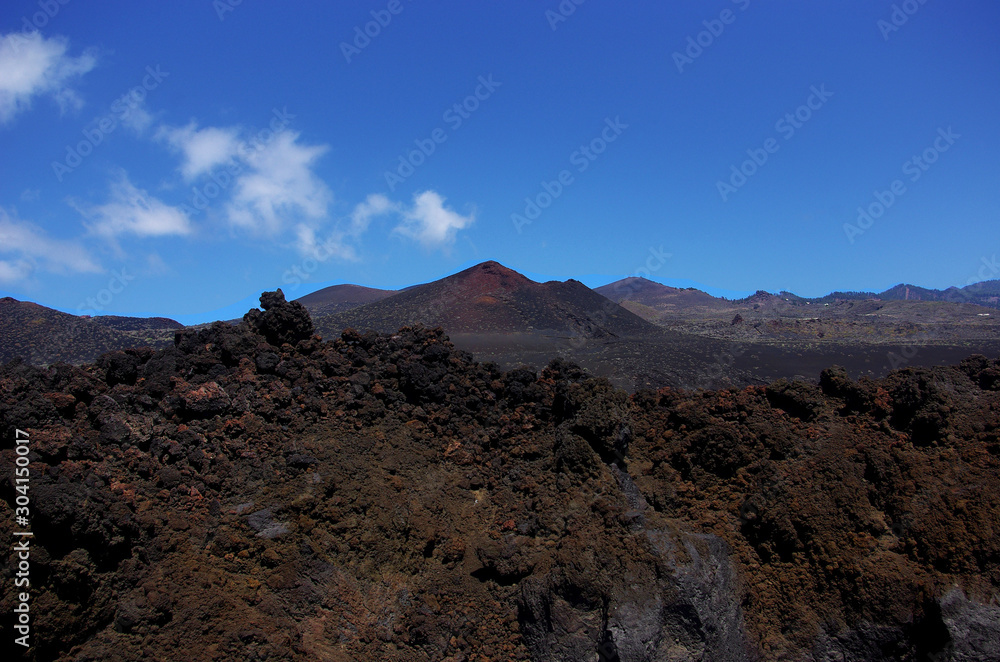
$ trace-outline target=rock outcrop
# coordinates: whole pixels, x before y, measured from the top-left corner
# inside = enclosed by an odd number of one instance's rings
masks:
[[[167,350],[131,349],[106,355],[93,365],[35,368],[16,361],[0,367],[0,430],[4,467],[14,464],[14,429],[30,435],[33,635],[28,660],[126,660],[183,657],[190,660],[745,660],[996,660],[1000,558],[1000,396],[997,360],[976,356],[953,368],[900,370],[881,380],[852,381],[835,367],[816,386],[793,382],[712,392],[665,389],[627,394],[561,360],[540,371],[503,371],[454,348],[440,329],[405,327],[390,335],[347,330],[328,342],[314,335],[307,315],[275,292],[240,324],[183,330]],[[10,471],[0,476],[0,517],[12,522],[15,492]],[[12,565],[0,571],[0,610],[13,608]]]

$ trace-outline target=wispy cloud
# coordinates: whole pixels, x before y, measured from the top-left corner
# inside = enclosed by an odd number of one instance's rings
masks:
[[[367,197],[365,201],[356,205],[351,215],[351,227],[357,233],[364,232],[368,227],[372,218],[399,210],[398,204],[392,202],[382,194],[372,194]]]
[[[92,234],[114,241],[124,235],[132,235],[142,238],[189,234],[194,230],[186,214],[178,208],[171,206],[152,196],[148,192],[133,185],[123,171],[117,180],[112,183],[108,203],[88,208],[78,204],[73,205],[89,220],[85,224]]]
[[[335,228],[327,232],[325,238],[321,240],[316,229],[305,224],[298,225],[296,229],[296,241],[295,245],[299,252],[308,258],[324,261],[332,257],[356,262],[359,258],[357,245],[361,236],[367,229],[372,219],[378,216],[398,211],[398,206],[380,194],[372,194],[363,202],[356,205],[349,217],[337,224]]]
[[[458,231],[470,227],[475,215],[464,216],[445,206],[443,198],[434,191],[425,191],[415,196],[411,205],[397,203],[380,194],[372,194],[355,206],[349,215],[336,221],[330,219],[328,212],[335,196],[314,170],[329,146],[302,144],[299,133],[281,128],[271,131],[267,140],[250,143],[243,141],[239,127],[199,127],[196,121],[182,127],[161,126],[154,135],[181,156],[180,173],[187,182],[215,173],[225,164],[228,197],[223,204],[223,215],[233,229],[258,237],[281,241],[308,259],[323,261],[331,258],[358,261],[361,237],[376,216],[393,216],[399,222],[390,232],[414,240],[429,249],[445,249],[454,243]]]
[[[161,126],[155,134],[157,139],[167,144],[182,157],[179,172],[188,183],[211,173],[218,193],[220,187],[230,193],[221,211],[231,227],[257,237],[287,239],[289,232],[294,238],[291,244],[306,257],[335,256],[356,260],[356,252],[352,244],[367,223],[367,218],[384,205],[378,200],[371,201],[371,208],[359,206],[350,220],[335,224],[329,229],[328,209],[333,200],[333,193],[314,171],[315,165],[329,147],[325,145],[308,145],[301,143],[299,134],[283,127],[287,122],[286,113],[280,113],[263,139],[261,131],[253,139],[245,139],[239,127],[198,127],[196,121],[182,127]],[[222,182],[216,177],[221,166],[225,166]]]
[[[136,133],[142,135],[152,124],[154,120],[153,116],[146,108],[145,100],[137,100],[129,95],[127,95],[115,103],[120,103],[121,120],[122,124],[132,130]],[[112,108],[117,108],[113,103]]]
[[[149,276],[159,276],[171,274],[173,273],[172,269],[158,253],[154,251],[146,256],[144,267],[144,275]]]
[[[58,37],[46,39],[38,31],[28,34],[15,33],[0,36],[0,124],[7,124],[19,113],[29,108],[34,97],[47,95],[57,102],[64,113],[68,109],[81,107],[82,101],[72,86],[83,75],[90,71],[96,64],[96,58],[91,52],[75,57],[67,55],[68,41]]]
[[[25,280],[38,270],[59,274],[78,273],[100,273],[102,269],[81,244],[76,241],[51,238],[45,231],[34,224],[17,218],[16,213],[11,213],[0,206],[0,272],[0,282],[9,283]]]
[[[225,128],[209,127],[198,129],[196,123],[193,122],[184,127],[176,128],[163,126],[156,135],[164,140],[183,155],[184,160],[180,167],[183,177],[189,181],[209,172],[217,166],[227,162],[235,156],[240,143],[237,128]]]
[[[321,238],[316,228],[300,223],[295,229],[296,240],[294,245],[298,252],[306,258],[322,262],[332,258],[356,262],[359,258],[356,245],[356,237],[350,234],[340,226],[326,232],[325,237]]]
[[[247,154],[245,159],[250,170],[237,178],[232,198],[227,207],[227,215],[231,225],[262,235],[277,235],[292,224],[299,225],[304,220],[318,222],[326,216],[328,207],[333,198],[331,191],[313,172],[314,163],[328,150],[327,146],[306,146],[298,143],[299,134],[289,131],[281,131],[261,150]]]
[[[0,283],[8,284],[20,282],[26,279],[32,273],[32,266],[30,262],[23,260],[11,261],[0,259]]]
[[[413,239],[428,249],[441,249],[450,247],[454,242],[458,231],[469,227],[474,221],[474,213],[467,216],[463,216],[444,206],[445,199],[433,191],[426,191],[415,195],[413,205],[400,211],[403,217],[402,222],[394,228],[393,233]]]

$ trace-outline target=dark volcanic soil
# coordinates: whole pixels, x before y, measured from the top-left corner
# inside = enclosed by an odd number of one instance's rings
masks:
[[[182,326],[178,322],[165,318],[139,318],[108,316],[92,318],[68,314],[33,303],[4,297],[0,301],[0,363],[19,358],[36,365],[49,365],[57,362],[78,363],[91,363],[101,355],[109,351],[146,346],[163,347],[169,346],[176,329]]]
[[[330,343],[314,338],[303,310],[271,294],[243,325],[180,331],[171,349],[116,351],[90,366],[37,369],[15,361],[0,368],[0,429],[4,467],[13,465],[14,429],[30,432],[33,646],[27,658],[37,660],[621,660],[1000,660],[1000,360],[972,356],[957,367],[900,370],[883,379],[853,381],[837,369],[825,370],[819,386],[781,380],[768,386],[695,393],[668,389],[627,394],[558,360],[539,373],[475,363],[437,330],[407,327],[390,336],[346,331]],[[13,521],[14,493],[10,471],[2,476],[4,526]],[[12,614],[13,560],[3,568],[1,610]],[[8,615],[1,636],[12,639]]]

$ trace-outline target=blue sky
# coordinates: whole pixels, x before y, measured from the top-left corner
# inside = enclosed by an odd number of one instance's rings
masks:
[[[343,281],[391,289],[436,279],[491,258],[537,279],[577,278],[594,287],[637,272],[669,285],[695,285],[717,293],[789,290],[808,297],[838,290],[879,290],[901,282],[940,288],[998,276],[995,255],[1000,252],[1000,6],[990,0],[812,0],[808,2],[737,0],[614,3],[598,0],[479,2],[390,0],[297,4],[195,0],[157,3],[7,0],[0,15],[0,293],[73,312],[167,315],[189,323],[242,313],[262,290],[282,287],[290,298]]]

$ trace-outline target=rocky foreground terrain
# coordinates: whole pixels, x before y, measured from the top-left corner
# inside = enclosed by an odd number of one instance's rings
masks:
[[[0,426],[4,467],[13,466],[14,429],[30,432],[33,644],[26,659],[51,660],[611,661],[696,660],[997,660],[1000,649],[1000,360],[974,355],[955,367],[899,370],[882,379],[852,381],[837,367],[824,371],[817,385],[789,381],[718,391],[645,390],[629,395],[563,361],[536,372],[476,363],[435,328],[408,327],[391,334],[345,332],[320,341],[304,308],[270,292],[240,325],[180,330],[172,348],[115,351],[88,365],[35,368],[17,360],[0,367]],[[14,560],[3,567],[1,610],[12,614]],[[4,527],[13,521],[13,484],[9,470],[2,477]],[[3,638],[14,638],[5,617]]]

